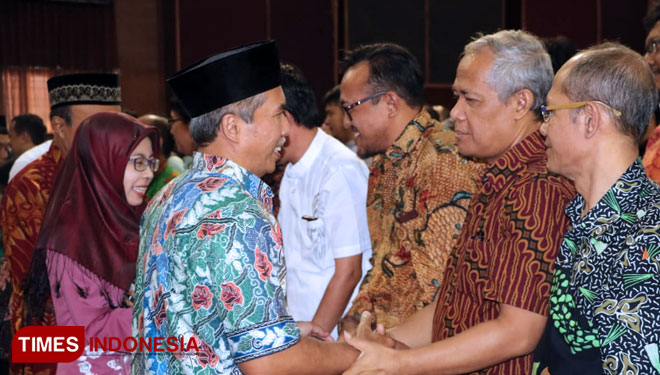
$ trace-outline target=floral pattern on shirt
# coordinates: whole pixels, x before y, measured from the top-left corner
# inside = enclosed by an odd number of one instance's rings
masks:
[[[182,337],[187,341],[194,338],[199,350],[195,353],[150,353],[134,355],[132,362],[132,372],[141,374],[190,373],[239,374],[238,363],[271,354],[288,348],[300,341],[300,333],[295,323],[285,310],[285,269],[280,228],[272,214],[272,192],[259,178],[229,160],[216,156],[196,153],[192,170],[175,179],[153,198],[143,217],[136,283],[136,295],[133,318],[133,334],[137,337]]]

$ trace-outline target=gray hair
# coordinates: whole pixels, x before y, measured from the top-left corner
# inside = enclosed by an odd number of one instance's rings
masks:
[[[465,46],[463,55],[473,55],[488,47],[495,56],[486,82],[498,93],[498,97],[501,102],[505,102],[514,94],[520,90],[527,89],[533,93],[534,97],[532,109],[540,120],[540,108],[545,102],[547,94],[551,87],[554,74],[552,69],[551,60],[542,43],[536,36],[521,30],[503,30],[493,34],[485,35],[478,34],[474,40]]]
[[[234,114],[238,116],[245,122],[249,123],[253,122],[254,112],[267,100],[264,92],[227,105],[207,113],[191,119],[190,128],[190,132],[193,139],[198,147],[203,147],[214,141],[217,136],[218,125],[226,114]]]
[[[573,101],[588,101],[595,100],[600,101],[622,112],[619,118],[611,114],[619,131],[634,138],[638,142],[642,139],[652,115],[658,104],[658,95],[653,75],[648,65],[640,54],[621,44],[608,42],[587,49],[581,52],[579,58],[575,60],[563,83],[562,91]]]

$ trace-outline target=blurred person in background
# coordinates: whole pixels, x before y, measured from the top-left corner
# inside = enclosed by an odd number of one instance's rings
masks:
[[[46,140],[46,127],[43,121],[39,116],[32,114],[22,114],[13,118],[8,129],[9,138],[9,142],[14,157],[18,157],[26,151],[42,143]]]
[[[188,170],[191,164],[193,152],[198,148],[190,133],[190,124],[191,118],[175,97],[170,102],[170,115],[169,122],[171,135],[173,136],[175,143],[175,150],[181,157],[183,164],[178,166],[178,160],[172,159],[169,164],[176,170]]]
[[[647,32],[644,57],[653,74],[656,89],[660,90],[660,2],[651,7],[643,21],[644,26]],[[656,105],[654,112],[644,136],[641,141],[643,144],[646,140],[645,149],[640,148],[640,155],[643,155],[643,164],[647,172],[649,178],[660,184],[660,141],[660,127],[656,127],[660,119],[660,107]]]
[[[152,114],[146,114],[137,119],[142,123],[154,127],[158,130],[160,142],[160,152],[158,156],[159,162],[159,169],[155,171],[155,175],[146,192],[145,199],[148,203],[154,195],[164,186],[170,181],[179,175],[184,170],[178,170],[174,167],[170,165],[170,159],[174,146],[174,139],[170,132],[170,127],[166,118]]]
[[[337,85],[328,91],[324,96],[322,101],[322,105],[324,109],[325,117],[321,128],[329,134],[337,139],[350,149],[355,152],[357,148],[354,141],[354,133],[349,129],[344,128],[344,113],[339,103],[340,93],[340,87]]]

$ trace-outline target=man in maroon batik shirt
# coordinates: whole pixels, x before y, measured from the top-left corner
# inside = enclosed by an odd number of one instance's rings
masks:
[[[455,123],[459,150],[463,155],[477,157],[489,163],[478,192],[473,199],[462,231],[450,258],[437,302],[424,308],[406,322],[385,332],[381,327],[374,334],[369,328],[369,317],[364,314],[358,330],[347,341],[362,351],[361,358],[344,374],[355,375],[380,370],[379,374],[422,373],[465,374],[526,374],[531,372],[533,351],[543,331],[547,317],[552,266],[568,222],[562,209],[575,194],[568,180],[548,174],[546,163],[544,139],[538,130],[541,124],[540,111],[553,78],[550,59],[539,40],[526,32],[505,30],[476,39],[467,45],[458,67],[453,89],[458,101],[450,113]],[[411,350],[395,350],[407,347]]]

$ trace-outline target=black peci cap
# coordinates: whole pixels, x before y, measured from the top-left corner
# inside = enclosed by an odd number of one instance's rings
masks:
[[[265,41],[244,46],[221,53],[205,59],[178,72],[167,80],[169,85],[182,106],[191,118],[197,117],[229,104],[239,101],[280,86],[280,65],[278,52],[274,41]]]
[[[121,104],[121,99],[119,75],[114,73],[79,73],[56,76],[51,78],[47,81],[51,109],[64,105],[88,104],[117,105]]]

